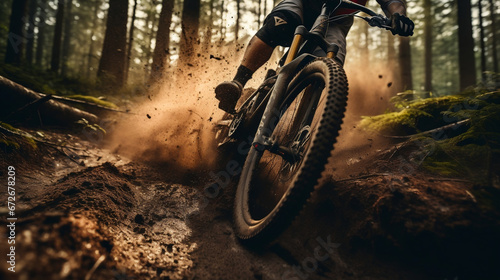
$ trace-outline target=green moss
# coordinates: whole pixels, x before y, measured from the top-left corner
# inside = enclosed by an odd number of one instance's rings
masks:
[[[458,129],[450,129],[441,134],[438,140],[430,139],[431,135],[423,135],[418,138],[427,137],[434,145],[429,145],[429,156],[426,157],[421,166],[431,172],[445,176],[456,176],[465,177],[482,184],[487,184],[490,176],[490,172],[500,172],[497,170],[491,171],[492,155],[500,153],[500,92],[479,88],[475,88],[459,94],[411,101],[407,101],[400,98],[393,99],[397,111],[371,117],[363,117],[360,126],[368,130],[374,130],[387,135],[410,135],[445,126],[463,120],[467,120],[467,124]]]
[[[116,109],[119,107],[117,105],[111,102],[103,100],[100,99],[92,96],[80,95],[68,95],[70,96],[66,96],[66,97],[78,100],[80,100],[92,103],[106,107]]]
[[[0,122],[0,127],[2,127],[6,129],[11,131],[15,131],[17,129],[15,128],[9,124],[2,122]]]
[[[8,26],[4,25],[5,24],[0,24],[0,30],[3,32],[8,33]]]
[[[399,133],[408,134],[415,133],[419,130],[418,127],[419,122],[426,122],[433,118],[433,116],[425,111],[411,108],[406,108],[401,111],[397,112],[389,112],[381,115],[370,117],[361,117],[363,118],[360,124],[361,127],[366,129],[371,130],[379,131],[383,133]]]
[[[461,146],[454,145],[455,139],[452,138],[435,142],[435,150],[422,162],[422,167],[433,173],[445,176],[464,177],[476,182],[483,184],[487,184],[489,177],[488,171],[489,173],[492,157],[493,150],[490,146],[472,144]]]
[[[421,166],[433,173],[448,177],[451,176],[459,176],[460,174],[457,169],[458,168],[458,164],[453,162],[442,161],[434,160],[436,159],[427,158]]]
[[[41,93],[55,95],[57,94],[56,91],[46,84],[45,84],[41,86]]]
[[[21,149],[20,148],[20,144],[10,139],[4,137],[0,137],[0,147],[4,146],[5,148],[9,149],[9,148],[17,150]]]
[[[0,132],[0,143],[4,144],[7,147],[12,147],[19,150],[23,143],[24,144],[27,144],[32,147],[30,148],[37,149],[37,145],[35,140],[34,140],[33,136],[26,132],[18,129],[14,127],[9,124],[2,122],[0,122],[0,127],[4,128],[4,129],[20,135],[10,135],[8,136]]]
[[[106,130],[97,124],[91,124],[84,118],[83,118],[79,120],[75,123],[82,125],[82,126],[84,129],[88,129],[95,132],[99,131],[104,135],[106,134]]]

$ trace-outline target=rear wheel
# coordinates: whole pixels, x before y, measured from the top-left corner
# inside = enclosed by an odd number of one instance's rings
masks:
[[[347,81],[344,71],[337,63],[330,59],[321,58],[312,62],[299,71],[288,87],[285,101],[279,110],[281,116],[271,136],[273,146],[262,151],[252,148],[249,153],[243,168],[236,195],[234,216],[236,233],[243,240],[266,242],[275,238],[288,226],[300,211],[312,192],[320,177],[338,135],[344,114],[347,98]]]

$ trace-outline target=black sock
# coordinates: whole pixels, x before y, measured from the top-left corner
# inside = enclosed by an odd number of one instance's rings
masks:
[[[253,72],[253,71],[242,65],[240,65],[237,70],[237,72],[233,80],[237,81],[238,82],[244,87],[247,82],[252,78]]]

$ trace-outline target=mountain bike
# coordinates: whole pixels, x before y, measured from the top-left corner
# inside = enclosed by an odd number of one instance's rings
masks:
[[[320,178],[340,131],[347,101],[348,85],[346,75],[341,65],[334,60],[339,47],[326,41],[325,36],[329,23],[336,20],[339,16],[332,16],[337,9],[344,8],[355,10],[350,16],[360,17],[373,26],[391,30],[391,20],[365,7],[346,0],[329,0],[324,3],[322,10],[310,31],[303,26],[297,26],[290,48],[280,62],[277,72],[270,71],[261,85],[239,106],[234,114],[226,116],[216,124],[216,139],[220,149],[230,146],[233,153],[243,154],[246,158],[242,167],[237,187],[234,206],[234,226],[236,234],[241,240],[266,243],[277,237],[293,220],[299,213],[309,198]],[[326,54],[323,58],[312,54],[319,46]],[[357,15],[360,10],[369,16],[364,17]],[[248,150],[243,147],[251,145]]]

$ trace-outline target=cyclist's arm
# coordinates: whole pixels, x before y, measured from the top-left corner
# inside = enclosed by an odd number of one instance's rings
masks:
[[[377,0],[377,1],[381,6],[386,16],[390,17],[394,14],[397,13],[401,15],[406,15],[406,1],[404,0]]]
[[[406,16],[406,0],[376,0],[381,6],[386,16],[390,18],[391,22],[391,31],[393,35],[397,34],[401,36],[413,36],[414,25],[413,21]]]

